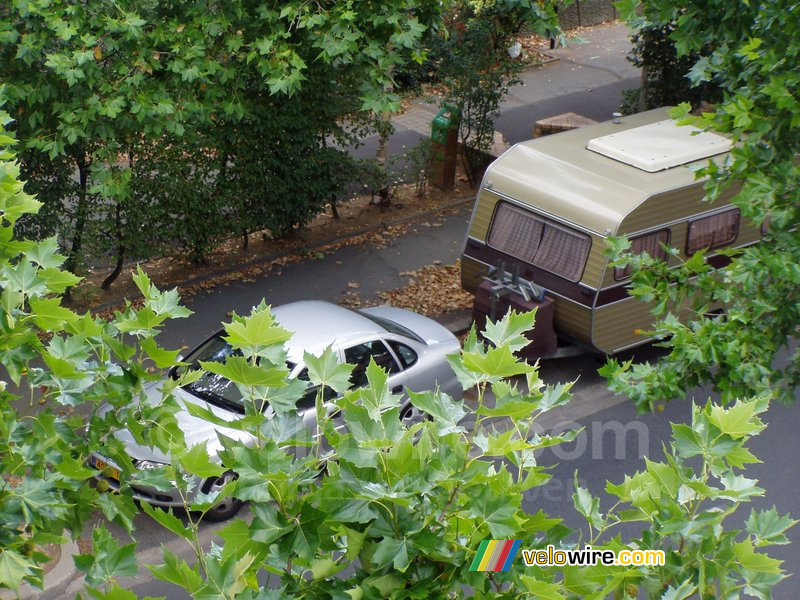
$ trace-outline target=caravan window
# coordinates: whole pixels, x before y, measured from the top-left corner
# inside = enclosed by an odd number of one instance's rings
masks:
[[[506,203],[498,203],[488,237],[489,246],[572,281],[578,281],[584,269],[591,243],[589,236],[573,231],[549,221],[522,208]]]
[[[637,255],[645,253],[654,258],[661,260],[666,260],[667,254],[661,244],[668,244],[670,238],[670,234],[669,230],[661,230],[655,232],[631,238],[631,247],[629,253],[632,255]],[[614,271],[614,276],[615,280],[620,280],[629,276],[631,272],[631,265],[623,267],[616,267]]]
[[[704,248],[714,248],[729,244],[734,241],[738,233],[738,229],[740,214],[738,209],[732,209],[689,222],[686,253],[690,255]]]

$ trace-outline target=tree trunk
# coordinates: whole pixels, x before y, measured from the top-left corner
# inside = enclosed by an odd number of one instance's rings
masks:
[[[111,284],[114,282],[121,272],[123,266],[125,253],[124,242],[124,237],[122,229],[121,206],[121,200],[118,199],[116,207],[116,218],[115,218],[117,242],[117,261],[114,269],[102,283],[101,285],[101,289],[106,290],[110,289]]]
[[[336,204],[336,199],[335,195],[331,195],[330,204],[333,219],[339,220],[340,218]]]
[[[641,81],[639,99],[638,111],[643,112],[647,110],[648,81],[648,69],[647,64],[642,65],[641,77]]]
[[[379,137],[376,155],[376,160],[378,171],[382,176],[381,187],[377,190],[378,204],[386,206],[389,202],[389,192],[387,168],[388,146],[391,124],[391,114],[386,111],[382,111],[379,115]]]
[[[82,150],[76,162],[79,174],[79,192],[75,223],[75,229],[73,235],[71,248],[64,265],[67,270],[75,275],[82,247],[82,240],[88,216],[87,195],[89,162],[88,164]]]
[[[386,207],[389,203],[389,179],[387,171],[388,147],[389,138],[392,130],[391,117],[391,113],[385,110],[379,113],[378,118],[379,139],[376,154],[376,159],[378,170],[382,177],[381,186],[377,193],[379,199],[378,204]],[[393,86],[390,80],[384,84],[384,91],[388,94],[393,91]]]
[[[117,259],[115,267],[111,274],[102,282],[101,289],[108,290],[112,284],[120,274],[124,264],[125,254],[126,250],[124,244],[125,240],[125,236],[123,228],[122,215],[122,204],[125,197],[117,198],[115,213],[115,223],[117,243]],[[129,150],[128,155],[129,161],[128,168],[133,169],[133,157],[132,150]]]

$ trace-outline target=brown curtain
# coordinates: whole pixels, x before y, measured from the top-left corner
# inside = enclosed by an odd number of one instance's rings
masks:
[[[525,211],[504,203],[498,206],[492,224],[488,241],[489,245],[499,250],[528,262],[532,262],[540,242],[544,224]]]
[[[585,236],[578,235],[546,223],[541,243],[533,261],[534,265],[554,273],[572,281],[578,281],[583,271],[590,245],[590,239]]]
[[[692,254],[703,248],[712,248],[732,242],[737,235],[739,219],[739,209],[733,209],[705,218],[690,222],[689,226],[686,253]]]

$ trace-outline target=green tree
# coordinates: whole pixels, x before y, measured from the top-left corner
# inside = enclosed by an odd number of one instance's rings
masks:
[[[462,146],[462,163],[471,186],[477,185],[491,159],[490,151],[494,141],[494,124],[500,112],[500,104],[511,86],[518,82],[517,75],[524,66],[521,60],[510,59],[507,49],[524,26],[549,37],[561,35],[554,2],[520,2],[509,0],[482,1],[474,0],[462,0],[451,4],[449,16],[449,37],[440,50],[440,75],[447,87],[445,102],[460,116],[459,139]]]
[[[634,48],[628,58],[633,65],[641,69],[641,87],[625,91],[622,107],[623,113],[630,114],[654,108],[688,102],[696,109],[703,102],[714,104],[721,99],[719,87],[711,80],[698,85],[693,85],[689,77],[690,71],[702,57],[708,57],[711,49],[705,46],[700,50],[679,56],[672,35],[676,25],[672,22],[666,23],[651,23],[644,19],[636,20],[631,36]]]
[[[117,264],[108,286],[126,258],[144,256],[158,246],[150,235],[171,223],[148,218],[164,215],[160,207],[137,197],[130,170],[142,152],[147,158],[165,135],[177,140],[190,134],[189,146],[196,149],[201,138],[216,142],[208,151],[214,154],[224,141],[210,136],[213,123],[253,123],[255,119],[280,120],[280,113],[265,114],[258,105],[268,93],[284,100],[268,104],[281,111],[287,102],[303,102],[299,92],[305,83],[319,86],[301,107],[308,123],[334,106],[340,109],[383,112],[398,107],[398,98],[384,91],[394,64],[417,53],[422,32],[438,13],[426,3],[379,1],[354,5],[338,2],[311,3],[294,1],[264,6],[246,2],[207,3],[115,2],[100,0],[79,4],[65,0],[29,3],[20,0],[0,5],[0,77],[7,85],[8,109],[15,115],[17,135],[25,145],[23,156],[35,189],[53,191],[42,200],[55,203],[30,230],[48,234],[57,223],[62,244],[68,251],[68,268],[74,272],[80,265],[89,237],[100,251],[111,253]],[[331,128],[329,120],[300,143],[303,157],[321,147]],[[261,147],[279,146],[292,129],[272,126]],[[331,170],[331,151],[323,151],[304,162]],[[262,195],[261,199],[278,202],[276,213],[286,206],[286,195],[277,199]],[[281,222],[308,218],[308,208]],[[230,130],[224,128],[213,133],[216,137]],[[343,104],[337,96],[350,95]]]
[[[796,6],[793,2],[750,3],[690,2],[678,5],[660,0],[621,3],[622,14],[635,23],[644,18],[655,24],[677,23],[672,37],[681,56],[709,46],[714,50],[696,63],[689,76],[695,84],[713,80],[722,87],[723,100],[713,112],[689,118],[687,105],[676,110],[673,115],[697,126],[725,134],[734,141],[730,160],[721,165],[708,164],[697,176],[708,176],[707,195],[711,203],[721,191],[735,185],[739,191],[732,201],[744,217],[762,225],[765,234],[761,243],[739,252],[728,266],[716,272],[709,268],[702,252],[673,271],[652,263],[633,276],[635,294],[659,300],[657,307],[662,317],[654,334],[671,353],[657,364],[620,365],[613,360],[605,371],[613,388],[630,394],[642,408],[652,407],[655,400],[685,396],[686,390],[706,381],[714,384],[726,400],[770,392],[787,401],[793,401],[800,376],[800,351],[796,345],[800,315],[800,241],[796,228],[800,218],[798,154],[800,150],[800,52],[795,41],[800,33],[800,22],[795,18]],[[671,308],[684,301],[696,309],[692,320],[682,323],[672,317]],[[723,301],[726,313],[718,319],[705,317],[707,307]]]

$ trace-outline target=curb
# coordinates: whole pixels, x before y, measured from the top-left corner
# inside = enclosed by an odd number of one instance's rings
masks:
[[[16,599],[23,600],[47,598],[57,598],[63,596],[67,588],[78,572],[72,559],[74,555],[80,554],[80,550],[76,541],[71,540],[61,545],[61,552],[55,567],[44,576],[42,590],[24,582],[16,593],[11,590],[0,591],[0,600],[9,600]]]

